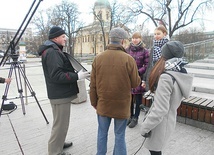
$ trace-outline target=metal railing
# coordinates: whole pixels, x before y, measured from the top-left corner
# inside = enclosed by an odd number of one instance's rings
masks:
[[[212,55],[214,56],[214,38],[210,39],[198,42],[187,44],[184,45],[185,51],[185,59],[189,62],[193,62],[200,59],[203,59]],[[84,62],[93,61],[93,58],[96,56],[93,54],[81,54],[83,55],[78,54],[74,54],[74,57],[80,62]]]
[[[184,46],[185,50],[185,58],[190,62],[197,61],[195,60],[203,59],[207,57],[209,57],[209,56],[214,54],[214,38],[212,39],[210,39],[202,41],[189,44],[185,44]]]

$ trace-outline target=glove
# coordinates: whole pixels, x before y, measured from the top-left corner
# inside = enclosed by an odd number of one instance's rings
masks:
[[[83,72],[82,68],[78,73],[78,79],[81,80],[79,79],[84,79],[90,77],[90,73],[86,71],[87,72]]]
[[[146,138],[149,137],[150,137],[151,133],[151,131],[147,132],[149,133],[145,133],[144,135],[141,135]]]

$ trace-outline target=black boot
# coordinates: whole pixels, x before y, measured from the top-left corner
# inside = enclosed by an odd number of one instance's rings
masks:
[[[129,128],[134,128],[138,123],[138,119],[137,118],[133,118],[130,124],[129,123]]]
[[[132,117],[130,117],[127,121],[127,126],[131,123],[132,119]]]

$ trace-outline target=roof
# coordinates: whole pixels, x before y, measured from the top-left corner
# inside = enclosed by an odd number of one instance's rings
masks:
[[[19,42],[19,46],[25,46],[26,45],[25,42],[21,42],[23,41]]]
[[[110,4],[108,0],[96,0],[96,2],[94,4],[95,7],[102,7],[102,6],[106,7],[110,7]]]

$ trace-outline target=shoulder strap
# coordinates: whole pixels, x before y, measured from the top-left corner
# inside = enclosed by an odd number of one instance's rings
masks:
[[[163,74],[167,74],[170,75],[173,81],[173,85],[176,80],[174,77],[174,75],[173,77],[170,73],[166,72],[163,72]]]

